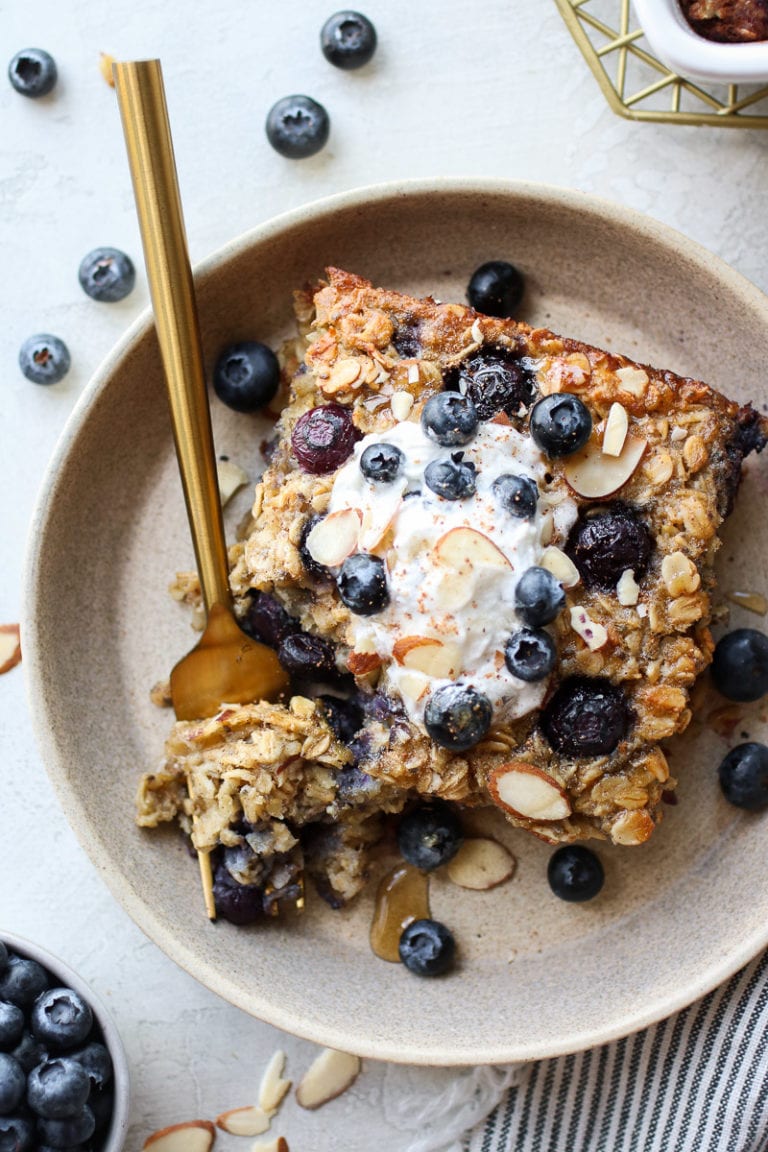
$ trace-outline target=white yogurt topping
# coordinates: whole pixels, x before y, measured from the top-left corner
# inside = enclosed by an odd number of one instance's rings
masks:
[[[390,605],[372,617],[352,615],[352,640],[355,651],[377,653],[384,661],[382,688],[401,697],[412,720],[422,725],[426,700],[434,690],[458,680],[487,695],[500,719],[516,719],[541,706],[547,682],[526,683],[509,674],[504,661],[505,641],[522,626],[513,606],[516,582],[529,567],[539,564],[545,547],[564,538],[576,517],[576,507],[568,497],[551,506],[542,495],[532,520],[518,518],[505,511],[492,491],[493,481],[505,474],[525,475],[542,484],[548,463],[532,441],[510,426],[483,421],[472,441],[462,449],[444,448],[427,438],[419,422],[403,421],[385,433],[368,435],[356,445],[354,456],[338,473],[331,494],[329,513],[355,508],[363,518],[357,548],[384,556],[388,570]],[[430,491],[423,478],[428,463],[447,458],[458,451],[477,468],[475,495],[451,502]],[[360,456],[369,445],[383,442],[396,445],[405,455],[404,473],[390,484],[367,481],[359,466]]]

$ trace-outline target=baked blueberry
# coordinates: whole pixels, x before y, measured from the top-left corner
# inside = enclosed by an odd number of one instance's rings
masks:
[[[536,512],[539,495],[538,485],[531,477],[509,474],[498,476],[492,486],[492,490],[501,507],[512,516],[523,519],[532,519]]]
[[[5,969],[0,975],[0,999],[4,1000],[23,1008],[29,1007],[48,986],[50,980],[45,970],[37,961],[11,953]]]
[[[533,406],[530,416],[530,433],[537,446],[550,458],[560,458],[574,453],[583,447],[589,439],[592,429],[592,418],[585,404],[577,396],[567,393],[555,393],[541,399]]]
[[[316,407],[305,413],[297,420],[291,435],[291,443],[294,454],[303,470],[312,474],[322,474],[338,469],[350,455],[360,434],[353,424],[350,411],[335,403]]]
[[[285,638],[301,630],[300,622],[290,615],[274,596],[256,590],[251,596],[246,613],[240,622],[243,631],[253,638],[273,648],[277,649]]]
[[[318,680],[338,678],[339,674],[336,664],[334,647],[332,643],[320,636],[299,631],[287,635],[280,644],[278,650],[278,657],[281,664],[290,675],[305,678]]]
[[[33,98],[39,98],[51,92],[56,83],[58,74],[55,60],[48,52],[37,48],[29,48],[19,52],[11,59],[8,70],[9,80],[14,89],[22,95]]]
[[[327,110],[319,103],[306,95],[291,95],[278,100],[269,111],[266,123],[266,132],[269,142],[276,151],[286,158],[295,159],[308,158],[321,150],[329,138],[330,122]]]
[[[390,483],[402,473],[405,463],[404,453],[396,446],[385,442],[369,445],[362,453],[360,459],[360,469],[365,478],[375,483]]]
[[[25,1023],[24,1013],[19,1006],[6,1001],[0,1001],[0,1050],[7,1051],[12,1050],[21,1039],[24,1031]]]
[[[648,527],[629,506],[621,502],[616,502],[609,507],[593,512],[588,511],[577,519],[570,533],[564,549],[576,566],[586,588],[590,590],[615,591],[617,583],[626,570],[632,570],[635,579],[638,583],[647,571],[651,556],[653,543]]]
[[[88,1074],[78,1062],[65,1058],[61,1058],[48,1061],[31,1070],[27,1082],[27,1104],[38,1116],[48,1119],[64,1119],[77,1114],[88,1100],[91,1084]]]
[[[535,378],[509,350],[500,348],[484,348],[467,358],[445,375],[445,388],[465,395],[472,401],[481,420],[488,420],[502,411],[513,417],[519,416],[521,407],[525,408],[531,403],[536,391]]]
[[[514,318],[524,295],[525,282],[523,275],[513,264],[502,260],[492,260],[481,265],[475,270],[470,279],[467,292],[467,296],[470,306],[477,311],[490,316],[509,318]]]
[[[405,359],[417,358],[421,355],[422,349],[421,333],[419,321],[414,318],[404,318],[399,321],[392,336],[392,344],[399,356]]]
[[[555,667],[557,660],[557,649],[553,638],[541,628],[524,628],[514,633],[507,641],[505,648],[505,662],[508,669],[513,676],[526,682],[538,682],[549,676]]]
[[[324,708],[329,725],[339,740],[345,744],[350,744],[363,724],[363,713],[361,708],[352,700],[326,694],[319,696]]]
[[[332,574],[328,568],[318,563],[311,555],[306,546],[306,541],[312,529],[324,518],[318,515],[312,515],[306,519],[300,533],[298,550],[304,568],[308,575],[319,580],[328,581],[332,579]]]
[[[110,247],[101,247],[90,252],[81,261],[78,272],[79,283],[85,293],[94,300],[108,303],[120,301],[129,295],[135,286],[136,274],[134,264],[128,255],[120,250]]]
[[[459,447],[468,443],[476,434],[479,421],[477,412],[471,400],[457,392],[443,392],[429,398],[424,407],[421,418],[422,427],[426,435],[441,446],[450,447]]]
[[[455,940],[449,929],[439,921],[425,918],[413,921],[403,930],[399,943],[399,954],[401,960],[408,970],[418,975],[432,977],[444,974],[452,968],[455,956]]]
[[[597,855],[589,849],[580,845],[566,845],[554,852],[548,863],[547,875],[550,886],[555,895],[568,902],[583,902],[593,899],[602,889],[604,882],[604,869]]]
[[[62,987],[56,987],[48,990],[40,995],[33,1004],[30,1016],[30,1026],[34,1035],[53,1049],[62,1050],[81,1044],[89,1034],[93,1023],[92,1010],[86,1001],[73,989]]]
[[[264,918],[264,907],[263,890],[259,884],[240,884],[231,875],[223,863],[218,863],[214,870],[213,895],[217,916],[235,925],[246,926]]]
[[[7,1115],[13,1112],[22,1100],[26,1083],[26,1076],[20,1064],[10,1054],[3,1052],[0,1055],[0,1115]]]
[[[48,1119],[40,1118],[37,1123],[37,1130],[42,1142],[55,1149],[69,1150],[88,1141],[95,1131],[95,1118],[87,1103],[75,1114],[64,1119]]]
[[[342,565],[337,580],[339,594],[344,604],[353,612],[359,615],[372,615],[381,611],[390,602],[384,561],[380,557],[365,553],[356,553],[346,558]]]
[[[565,595],[561,585],[554,575],[542,567],[532,566],[523,573],[515,588],[515,610],[523,622],[531,627],[536,628],[552,622],[565,605]]]
[[[407,862],[425,871],[431,871],[446,863],[456,855],[463,839],[462,824],[456,809],[444,801],[436,800],[420,805],[404,815],[399,822],[397,837],[399,850]]]
[[[430,737],[439,745],[452,751],[464,751],[478,743],[488,732],[492,719],[492,706],[487,697],[470,686],[459,684],[451,684],[438,689],[430,695],[425,708],[424,723]]]
[[[362,67],[370,61],[376,51],[377,39],[375,27],[367,17],[356,11],[345,10],[336,13],[326,20],[320,34],[321,49],[326,59],[334,66],[346,70],[352,70]]]
[[[432,461],[425,470],[424,479],[428,488],[444,499],[453,501],[467,498],[476,492],[476,468],[473,463],[462,459],[463,453],[455,453],[448,459]]]
[[[219,399],[230,408],[238,412],[249,413],[258,411],[271,401],[277,393],[280,381],[280,370],[277,358],[272,350],[265,344],[255,341],[243,341],[232,344],[221,352],[215,365],[213,375],[213,387]]]
[[[718,772],[720,785],[725,798],[733,805],[751,811],[758,811],[768,807],[768,747],[755,741],[737,745],[725,757],[720,764]]]
[[[31,1152],[34,1136],[34,1129],[31,1121],[23,1116],[0,1116],[0,1152]]]
[[[27,379],[36,384],[48,385],[60,382],[70,369],[71,363],[70,353],[66,345],[60,338],[50,334],[37,334],[26,339],[20,348],[18,360],[22,372]]]
[[[715,647],[711,669],[712,679],[718,691],[728,699],[741,702],[750,702],[758,700],[768,692],[768,636],[754,629],[741,628],[728,633],[719,640]]]
[[[610,754],[626,734],[630,720],[630,713],[623,691],[605,678],[572,677],[560,685],[542,714],[541,727],[551,746],[558,752],[568,756],[598,756]]]

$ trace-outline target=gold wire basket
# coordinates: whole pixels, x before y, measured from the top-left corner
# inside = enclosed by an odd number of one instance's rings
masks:
[[[749,128],[768,128],[768,86],[763,86],[693,82],[671,71],[643,45],[644,34],[630,8],[630,0],[555,0],[564,21],[585,58],[612,110],[623,117],[635,120],[672,124],[709,125]]]

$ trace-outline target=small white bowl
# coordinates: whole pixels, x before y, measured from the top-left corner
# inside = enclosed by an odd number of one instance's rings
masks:
[[[768,82],[768,41],[733,44],[714,42],[695,32],[685,19],[678,0],[633,0],[639,22],[655,55],[675,72],[689,78],[728,83],[751,83]]]

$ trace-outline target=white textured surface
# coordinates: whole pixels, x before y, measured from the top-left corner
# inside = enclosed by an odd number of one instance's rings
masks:
[[[283,209],[347,187],[394,177],[452,175],[519,177],[581,188],[632,205],[684,231],[717,252],[762,287],[768,286],[768,228],[764,211],[766,133],[632,124],[611,114],[550,0],[483,0],[473,8],[454,0],[370,0],[363,8],[379,28],[380,52],[364,74],[339,73],[325,62],[317,46],[318,29],[334,5],[311,0],[273,2],[96,0],[15,0],[0,7],[0,41],[7,58],[22,47],[43,46],[57,58],[61,80],[52,98],[37,102],[22,99],[0,77],[0,295],[0,386],[2,397],[0,623],[18,620],[23,592],[20,576],[25,533],[37,487],[61,427],[94,367],[148,301],[142,271],[136,292],[120,305],[98,305],[82,295],[75,276],[81,255],[101,243],[122,247],[142,262],[114,96],[98,72],[99,50],[124,58],[159,55],[163,62],[192,256],[199,259],[241,231]],[[60,814],[32,738],[19,669],[0,679],[4,835],[0,849],[0,926],[39,941],[77,968],[111,1004],[126,1043],[135,1082],[131,1152],[154,1127],[243,1105],[253,1098],[263,1065],[277,1046],[289,1052],[289,1074],[297,1078],[313,1057],[312,1047],[253,1021],[197,985],[147,942],[110,896]],[[406,1152],[412,1138],[393,1098],[401,1102],[406,1073],[369,1065],[352,1090],[317,1114],[305,1115],[289,1100],[277,1126],[294,1149]],[[273,99],[300,90],[324,101],[332,117],[331,143],[317,158],[292,164],[273,153],[263,137],[263,119]],[[71,348],[74,368],[64,383],[48,390],[27,383],[16,368],[17,349],[27,334],[48,330],[63,336]],[[243,1148],[244,1141],[222,1135],[219,1148]]]

